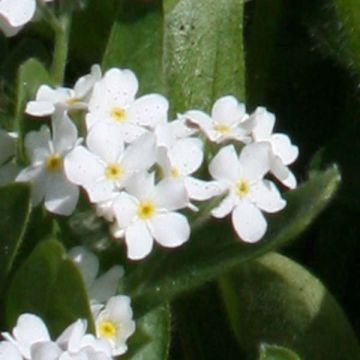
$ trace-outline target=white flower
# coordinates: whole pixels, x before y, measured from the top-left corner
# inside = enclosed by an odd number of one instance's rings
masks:
[[[135,332],[135,323],[133,320],[133,315],[130,303],[130,299],[128,296],[118,295],[109,299],[105,306],[97,315],[95,319],[96,333],[97,337],[107,341],[111,344],[112,350],[112,355],[116,356],[124,354],[127,350],[126,340]]]
[[[108,122],[117,124],[122,131],[125,142],[129,143],[133,141],[149,129],[153,129],[158,124],[167,121],[168,103],[167,99],[160,95],[156,94],[151,94],[135,99],[138,88],[138,82],[134,73],[129,70],[122,70],[114,68],[107,71],[103,79],[95,85],[93,93],[89,102],[89,112],[86,117],[86,121],[88,129],[98,122]]]
[[[13,133],[9,133],[4,130],[0,129],[0,185],[4,185],[12,182],[15,178],[19,171],[18,167],[14,163],[10,161],[15,155],[15,148],[17,135]]]
[[[52,138],[48,126],[42,126],[40,131],[33,131],[27,134],[25,140],[25,144],[28,156],[32,164],[21,171],[15,180],[24,182],[28,181],[32,183],[32,202],[34,207],[44,199],[46,209],[53,213],[64,215],[70,215],[75,208],[79,195],[79,191],[77,186],[68,181],[63,171],[63,157],[77,144],[77,129],[65,113],[60,114],[56,113],[53,118],[52,125]]]
[[[246,113],[244,104],[239,103],[233,96],[227,96],[220,98],[214,103],[211,114],[211,117],[203,112],[198,110],[191,110],[182,115],[187,119],[188,123],[199,126],[200,128],[212,142],[220,143],[229,140],[236,140],[245,143],[250,142],[250,134],[254,124],[253,122]]]
[[[271,162],[270,169],[276,178],[286,186],[292,189],[297,186],[296,178],[287,166],[294,162],[298,156],[298,147],[292,144],[287,134],[277,133],[272,134],[275,122],[275,116],[264,108],[258,107],[254,113],[250,116],[255,120],[256,125],[252,133],[255,142],[268,142],[271,146]]]
[[[216,184],[216,182],[209,182],[201,180],[190,175],[198,170],[203,161],[203,145],[200,139],[192,137],[175,140],[172,146],[167,147],[160,147],[158,151],[158,162],[161,167],[163,173],[163,177],[172,179],[174,181],[182,182],[186,189],[190,199],[197,200],[206,200],[214,196],[219,194],[219,188]]]
[[[127,245],[127,254],[130,259],[138,260],[143,258],[151,252],[154,239],[161,245],[165,247],[175,247],[179,246],[188,240],[190,235],[190,226],[185,216],[179,213],[174,211],[188,206],[188,198],[184,186],[180,183],[165,179],[161,181],[155,187],[154,180],[154,174],[143,173],[133,178],[132,182],[127,185],[126,192],[122,192],[116,199],[114,203],[114,210],[116,218],[116,225],[115,234],[118,236],[125,236],[125,241]]]
[[[36,7],[36,0],[0,0],[0,28],[6,36],[13,36],[28,22],[32,19],[35,13]]]
[[[77,320],[63,331],[56,341],[51,340],[48,330],[42,319],[35,315],[26,313],[19,316],[17,323],[11,334],[6,332],[2,333],[3,337],[8,341],[0,342],[0,360],[81,360],[112,360],[111,352],[112,350],[109,343],[90,334],[86,334],[87,324],[85,320]]]
[[[114,124],[100,123],[91,128],[86,141],[88,149],[82,146],[78,146],[70,153],[66,156],[64,165],[67,176],[73,183],[83,186],[89,195],[90,201],[95,203],[109,200],[113,197],[115,192],[124,187],[135,173],[146,170],[152,166],[156,159],[155,137],[151,132],[143,135],[135,142],[131,144],[126,148],[124,143],[121,129]]]
[[[36,100],[28,102],[26,107],[25,112],[33,116],[48,116],[54,113],[58,109],[62,110],[67,109],[87,109],[87,101],[95,83],[101,79],[101,70],[99,65],[93,65],[91,69],[91,73],[79,78],[74,87],[74,89],[64,87],[60,87],[53,89],[47,85],[42,85],[38,90],[36,96]]]
[[[269,213],[276,212],[284,208],[287,203],[281,197],[273,182],[262,179],[269,169],[269,144],[265,143],[253,143],[244,147],[239,156],[237,154],[233,145],[229,145],[221,149],[212,160],[209,166],[209,171],[213,178],[217,180],[224,190],[228,190],[228,194],[218,207],[212,210],[212,215],[218,218],[222,218],[232,212],[232,224],[239,237],[246,242],[252,243],[261,239],[265,233],[267,228],[267,224],[261,210]]]
[[[114,266],[105,273],[98,277],[97,277],[99,269],[99,262],[97,256],[83,246],[78,246],[71,249],[68,253],[78,267],[82,275],[91,303],[100,303],[105,302],[110,298],[115,295],[118,286],[119,280],[124,274],[124,269],[120,266]]]

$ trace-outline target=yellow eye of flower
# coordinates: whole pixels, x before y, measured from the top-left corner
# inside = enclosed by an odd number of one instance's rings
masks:
[[[177,168],[173,167],[171,170],[170,175],[171,173],[171,177],[176,178],[177,178],[181,175],[180,174]]]
[[[241,198],[243,198],[248,195],[249,191],[250,191],[250,187],[249,183],[245,180],[242,179],[238,181],[235,186],[235,191],[237,195]]]
[[[103,338],[110,339],[115,338],[118,331],[118,329],[115,323],[111,321],[104,321],[100,323],[98,327],[99,336]]]
[[[140,219],[144,220],[148,219],[152,217],[155,211],[155,207],[153,203],[148,201],[143,201],[145,202],[141,202],[138,206],[138,210],[137,213]]]
[[[123,109],[118,107],[113,107],[111,111],[111,117],[112,117],[114,121],[119,122],[125,122],[127,118],[126,113],[127,112]]]
[[[73,98],[69,98],[66,102],[66,103],[68,106],[72,106],[75,105],[81,101],[81,99],[76,97],[71,97]]]
[[[123,174],[123,170],[120,165],[116,164],[109,164],[105,169],[105,177],[109,180],[115,181],[120,179],[121,178]]]
[[[46,160],[46,169],[51,172],[56,172],[61,170],[62,169],[63,161],[62,157],[60,155],[56,154],[52,154],[51,156],[50,154]]]
[[[217,124],[215,124],[213,128],[214,128],[215,131],[223,135],[228,135],[226,134],[230,133],[230,127],[228,125],[219,123]]]

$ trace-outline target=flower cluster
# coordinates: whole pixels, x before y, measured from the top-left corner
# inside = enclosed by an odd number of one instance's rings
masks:
[[[255,242],[261,239],[266,232],[267,224],[264,214],[280,211],[286,204],[274,182],[265,176],[272,175],[276,181],[289,188],[296,188],[296,180],[288,166],[298,157],[298,148],[292,144],[288,136],[281,133],[273,133],[275,118],[273,114],[260,107],[250,114],[246,113],[245,106],[232,96],[221,97],[214,104],[210,115],[200,110],[188,110],[171,121],[168,117],[169,102],[163,95],[149,94],[137,97],[138,81],[133,71],[113,68],[102,74],[99,66],[95,65],[89,74],[80,78],[72,89],[61,87],[54,89],[46,85],[40,87],[34,100],[27,104],[26,113],[34,117],[51,117],[51,128],[43,124],[39,131],[32,131],[25,136],[25,148],[31,164],[20,171],[15,181],[32,182],[32,200],[34,206],[43,201],[47,210],[55,214],[70,215],[76,207],[80,188],[84,189],[91,204],[95,206],[97,214],[112,223],[111,229],[115,238],[125,239],[128,258],[136,260],[146,257],[151,251],[155,242],[165,247],[177,247],[189,240],[191,229],[187,214],[191,211],[198,211],[198,202],[218,197],[219,201],[210,213],[217,218],[222,218],[230,214],[233,226],[238,236],[245,242]],[[84,138],[79,137],[79,130]]]

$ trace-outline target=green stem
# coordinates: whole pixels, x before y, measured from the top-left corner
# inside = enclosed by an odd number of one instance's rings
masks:
[[[55,36],[55,42],[54,47],[53,60],[52,64],[51,71],[52,78],[55,84],[62,84],[64,79],[65,69],[67,61],[69,40],[70,26],[71,20],[69,16],[64,16],[58,20],[58,27],[54,28]]]

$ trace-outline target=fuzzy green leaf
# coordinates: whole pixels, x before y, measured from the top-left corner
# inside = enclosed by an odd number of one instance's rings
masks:
[[[241,345],[251,353],[255,353],[260,343],[264,342],[289,347],[305,359],[326,359],[331,360],[360,358],[360,347],[345,314],[336,301],[319,280],[298,264],[282,255],[272,253],[243,265],[221,279],[220,283],[231,323]]]
[[[15,257],[23,238],[28,221],[30,210],[30,190],[27,185],[18,183],[0,187],[0,230],[1,234],[0,243],[0,289],[2,289],[5,284],[5,280],[11,269]]]
[[[191,238],[189,242],[178,249],[172,250],[162,250],[161,254],[156,254],[137,266],[136,270],[126,278],[125,291],[131,295],[137,310],[140,314],[165,301],[169,301],[181,293],[217,277],[229,270],[234,266],[255,258],[284,245],[304,231],[329,202],[338,186],[340,179],[338,170],[334,167],[322,173],[316,174],[307,182],[294,191],[287,193],[288,204],[285,210],[273,216],[269,221],[269,228],[266,236],[259,243],[250,245],[244,244],[233,238],[230,223],[225,223],[223,227],[216,223],[210,223]]]
[[[163,54],[165,78],[167,93],[171,100],[174,112],[183,112],[192,108],[199,108],[205,110],[210,110],[212,104],[218,97],[231,94],[244,100],[244,63],[243,40],[243,0],[180,0],[176,3],[172,1],[165,1],[164,50]]]
[[[92,318],[86,293],[80,272],[72,261],[66,257],[64,249],[60,243],[55,240],[47,240],[39,244],[15,274],[7,294],[6,303],[6,316],[9,327],[14,325],[19,315],[26,312],[34,313],[42,317],[48,326],[53,335],[57,336],[71,323],[80,318],[87,319],[91,332],[93,329]]]
[[[113,25],[102,62],[102,66],[104,70],[114,67],[128,68],[135,72],[139,79],[140,93],[155,92],[162,92],[163,88],[162,69],[162,30],[163,20],[161,6],[158,2],[151,3],[145,5],[133,4],[128,4],[129,1],[123,1],[123,3],[119,18]]]
[[[168,357],[168,353],[170,341],[170,334],[171,322],[169,306],[165,304],[153,310],[141,318],[136,321],[136,333],[130,339],[128,344],[129,350],[122,358],[125,360],[166,360]]]
[[[282,347],[274,345],[262,344],[260,348],[260,355],[259,360],[300,360],[299,356],[289,349]]]

